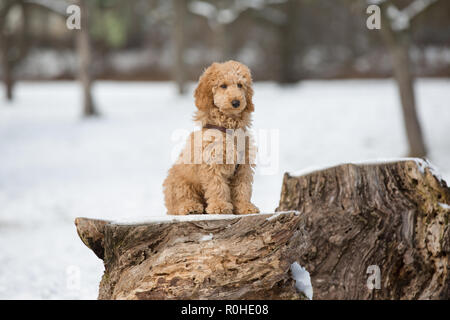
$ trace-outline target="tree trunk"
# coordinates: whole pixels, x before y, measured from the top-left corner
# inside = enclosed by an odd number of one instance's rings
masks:
[[[426,162],[418,159],[388,163],[355,165],[346,164],[297,177],[285,173],[278,210],[299,210],[305,219],[302,227],[307,233],[299,242],[299,263],[310,272],[315,299],[450,299],[450,279],[448,257],[450,250],[450,228],[448,223],[450,198],[450,190],[444,181],[436,177]],[[367,286],[371,268],[380,268],[380,289],[369,290]]]
[[[95,107],[92,96],[92,79],[91,70],[92,66],[91,59],[91,49],[89,33],[88,12],[86,0],[77,0],[80,7],[81,17],[81,30],[78,30],[77,45],[78,54],[80,61],[79,78],[82,87],[83,103],[83,116],[87,117],[99,115]]]
[[[298,0],[289,0],[283,4],[286,21],[279,29],[280,37],[279,35],[280,43],[280,83],[285,84],[291,84],[296,82],[300,79],[297,73],[295,64],[296,56],[299,53],[297,49],[296,27],[298,18],[299,2]]]
[[[186,65],[184,61],[185,35],[185,22],[187,10],[185,0],[173,0],[174,10],[173,33],[174,58],[173,73],[173,77],[176,83],[179,95],[186,93],[186,82],[187,74]]]
[[[14,96],[13,91],[15,83],[14,74],[14,70],[19,63],[25,58],[28,52],[30,44],[29,25],[29,8],[23,1],[9,1],[1,8],[0,13],[0,55],[3,72],[3,80],[5,88],[5,96],[8,101],[12,101]],[[16,5],[18,5],[20,9],[20,22],[21,26],[20,29],[12,33],[6,32],[5,24],[8,16],[11,10]]]
[[[12,79],[12,77],[8,76],[5,73],[5,80],[6,94],[6,98],[8,101],[12,101],[13,99],[13,91],[14,83]]]
[[[229,53],[227,37],[227,28],[226,24],[220,23],[216,24],[213,29],[214,33],[214,39],[216,51],[217,52],[216,56],[216,60],[220,62],[224,62],[225,61],[229,58]]]
[[[2,30],[0,30],[0,39],[1,59],[3,74],[3,81],[5,89],[5,97],[7,101],[13,101],[13,90],[14,82],[12,72],[13,66],[10,62],[8,58],[8,53],[9,47],[8,38],[6,35],[2,34]]]
[[[104,261],[105,271],[100,286],[98,299],[305,299],[303,293],[297,290],[291,268],[296,261],[310,272],[313,287],[314,299],[449,299],[448,255],[450,250],[450,233],[448,223],[450,191],[445,182],[436,178],[424,162],[400,161],[399,162],[368,165],[344,165],[316,172],[300,177],[284,176],[279,210],[298,210],[298,212],[286,212],[240,216],[214,216],[212,220],[194,220],[190,217],[166,218],[165,222],[152,222],[137,224],[123,224],[78,217],[75,222],[80,239]],[[378,265],[381,270],[381,289],[368,289],[368,266]]]
[[[7,62],[9,61],[4,61],[3,64],[3,71],[5,90],[5,96],[8,102],[13,100],[13,94],[14,82],[12,74],[12,66]],[[8,59],[4,59],[2,60],[6,60]]]
[[[219,21],[215,20],[212,25],[214,46],[216,51],[215,60],[219,62],[223,62],[228,60],[232,57],[230,55],[231,49],[229,48],[228,37],[228,31],[227,24]],[[216,5],[219,10],[225,10],[229,7],[229,2],[222,0],[218,0],[220,1],[216,1]]]
[[[386,13],[382,14],[383,19],[381,29],[383,38],[389,50],[392,60],[394,74],[397,84],[401,102],[403,115],[407,137],[409,145],[409,157],[424,157],[427,151],[425,145],[419,120],[417,114],[414,87],[414,78],[411,71],[411,63],[409,53],[410,42],[408,34],[404,31],[395,32],[392,28],[389,20],[385,17]]]

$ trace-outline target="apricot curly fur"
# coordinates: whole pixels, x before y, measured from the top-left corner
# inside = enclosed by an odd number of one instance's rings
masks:
[[[253,178],[255,166],[251,160],[250,149],[254,146],[248,130],[251,125],[251,114],[255,109],[252,101],[253,93],[251,73],[248,67],[236,61],[228,61],[223,63],[214,63],[206,69],[199,79],[199,82],[194,94],[197,110],[194,116],[194,120],[200,123],[202,128],[200,132],[192,132],[187,140],[186,146],[180,155],[178,160],[169,171],[168,175],[163,184],[165,203],[169,215],[204,214],[242,214],[259,213],[259,209],[251,203]],[[212,129],[203,129],[206,124],[218,126],[230,129],[241,130],[246,134],[245,164],[211,162],[209,158],[202,156],[199,162],[194,158],[199,154],[204,155],[206,149],[214,146],[214,142],[221,138],[225,142],[227,133]],[[200,133],[202,138],[200,149],[196,150],[196,136]],[[237,148],[233,148],[232,159],[237,160]],[[227,156],[225,151],[222,156],[225,161]]]

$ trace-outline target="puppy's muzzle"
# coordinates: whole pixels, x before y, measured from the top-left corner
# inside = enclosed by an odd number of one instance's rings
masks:
[[[233,107],[234,108],[238,108],[240,105],[240,101],[238,100],[233,100],[231,103]]]

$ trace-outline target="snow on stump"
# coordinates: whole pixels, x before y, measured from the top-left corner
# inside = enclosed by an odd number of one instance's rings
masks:
[[[406,159],[392,162],[357,164],[346,164],[297,176],[285,173],[278,210],[299,210],[301,218],[297,227],[301,236],[297,238],[296,259],[310,274],[315,299],[450,299],[449,255],[450,251],[450,190],[445,181],[438,177],[428,163],[419,159]]]
[[[231,215],[198,215],[173,218],[168,216],[165,221],[130,224],[83,218],[77,218],[75,222],[80,239],[100,258],[104,261],[105,271],[100,284],[99,299],[308,299],[301,290],[305,287],[304,278],[299,272],[299,266],[294,264],[298,255],[299,244],[303,237],[300,228],[302,218],[295,212],[287,212],[282,214],[263,214],[236,216]]]

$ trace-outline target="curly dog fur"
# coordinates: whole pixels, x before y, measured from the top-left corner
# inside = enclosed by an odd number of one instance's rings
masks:
[[[200,122],[202,126],[201,131],[191,133],[184,148],[178,160],[169,171],[168,175],[163,184],[164,189],[165,203],[169,214],[174,215],[199,214],[242,214],[259,213],[259,209],[251,203],[254,164],[250,161],[251,157],[249,150],[253,147],[248,131],[251,124],[251,114],[254,110],[252,99],[253,94],[251,73],[248,67],[236,61],[228,61],[223,63],[214,63],[204,71],[200,78],[194,94],[197,111],[193,120]],[[225,152],[221,155],[211,152],[211,156],[204,156],[206,150],[214,145],[215,141],[225,141],[229,132],[222,132],[226,129],[237,129],[246,134],[245,155],[245,161],[236,165],[238,148],[233,148],[229,155]],[[197,132],[201,132],[200,152],[203,156],[200,162],[195,162],[195,141]],[[230,155],[234,161],[230,164],[226,160]],[[215,156],[222,161],[210,162]],[[234,147],[236,143],[233,137],[232,143]],[[187,157],[188,163],[181,161]],[[226,151],[225,144],[220,143]],[[208,140],[204,137],[213,137]],[[210,126],[209,130],[204,126]]]

